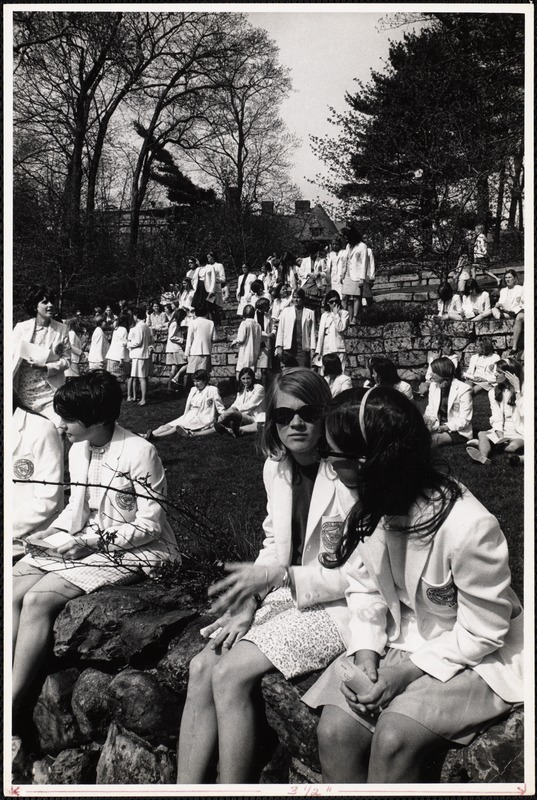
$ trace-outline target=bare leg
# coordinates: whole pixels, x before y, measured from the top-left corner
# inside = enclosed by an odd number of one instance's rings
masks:
[[[84,594],[81,590],[55,573],[48,573],[26,593],[23,600],[14,655],[12,688],[13,692],[13,710],[17,710],[24,695],[30,686],[47,651],[56,617],[69,600]]]
[[[127,390],[127,400],[136,400],[136,378],[132,377],[128,377]]]
[[[215,666],[227,653],[213,650],[210,643],[204,650],[191,660],[186,700],[182,716],[179,737],[177,759],[178,767],[177,784],[196,784],[206,782],[207,772],[217,747],[217,724],[212,685],[212,674]]]
[[[171,383],[173,379],[176,375],[179,369],[179,365],[171,365],[170,373],[168,378],[167,387],[168,390],[171,390]]]
[[[12,632],[12,656],[14,657],[16,643],[22,606],[24,598],[27,592],[33,585],[44,577],[45,573],[35,566],[19,562],[13,567],[13,600],[12,609],[13,613]]]
[[[448,446],[452,444],[451,436],[447,433],[442,432],[440,433],[436,433],[432,432],[432,445],[438,447],[444,446]]]
[[[478,434],[478,443],[479,441],[478,447],[480,452],[483,456],[488,457],[491,451],[492,446],[491,442],[484,431],[480,431]]]
[[[353,298],[353,317],[355,322],[357,322],[361,309],[361,299],[359,296]]]
[[[219,774],[221,783],[244,783],[250,781],[254,753],[255,737],[255,711],[252,699],[252,694],[262,676],[272,670],[273,666],[266,656],[252,642],[240,641],[216,666],[213,672],[213,693],[218,723],[219,745]]]
[[[524,440],[520,438],[516,439],[512,439],[509,443],[505,448],[505,453],[515,453],[520,451],[524,449]]]
[[[524,312],[520,311],[516,316],[513,330],[512,347],[512,351],[522,350],[524,344],[523,340],[524,326]]]
[[[168,424],[164,424],[153,431],[152,432],[152,436],[158,438],[169,436],[175,434],[177,430],[176,426]]]
[[[367,777],[369,756],[373,735],[367,728],[337,707],[332,705],[326,705],[323,710],[317,731],[323,783],[365,783]]]
[[[436,749],[440,750],[446,747],[446,740],[414,720],[401,714],[385,712],[379,719],[374,733],[367,780],[368,783],[412,783],[421,781],[424,769],[424,758]]]
[[[147,389],[147,385],[148,381],[147,378],[139,378],[140,385],[141,391],[141,396],[140,405],[145,405],[146,403]]]

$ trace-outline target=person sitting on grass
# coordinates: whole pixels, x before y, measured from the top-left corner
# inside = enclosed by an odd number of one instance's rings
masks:
[[[490,430],[479,432],[477,440],[471,440],[466,449],[469,456],[475,461],[484,465],[490,464],[490,455],[493,449],[503,449],[510,455],[523,453],[524,447],[524,406],[523,385],[524,381],[522,364],[514,359],[499,359],[495,365],[495,387],[490,389],[489,396],[491,407]],[[516,458],[511,463],[519,463]]]
[[[54,395],[54,409],[61,419],[61,428],[71,445],[69,453],[69,473],[72,486],[69,503],[50,526],[27,536],[29,551],[13,568],[13,708],[15,715],[49,649],[54,620],[69,600],[108,585],[129,584],[138,581],[168,559],[180,560],[174,534],[167,520],[163,505],[166,498],[166,475],[155,448],[135,434],[117,425],[122,399],[121,387],[114,375],[100,369],[67,381]]]
[[[213,424],[217,433],[230,435],[236,438],[245,434],[257,432],[258,426],[263,424],[265,416],[265,391],[263,386],[255,381],[255,374],[252,368],[244,367],[240,372],[238,377],[239,389],[236,397],[231,406],[218,416],[218,420]]]
[[[390,386],[396,389],[412,400],[413,398],[413,391],[410,384],[402,380],[398,374],[397,366],[392,360],[384,356],[372,356],[368,361],[368,366],[370,374],[370,378],[364,382],[364,386],[368,388],[381,385],[386,386]]]
[[[443,356],[433,361],[431,365],[431,380],[428,403],[424,415],[425,422],[432,434],[433,446],[443,446],[465,443],[472,437],[473,396],[471,388],[455,377],[455,367],[452,361],[447,357]]]
[[[153,430],[148,430],[144,437],[148,439],[165,437],[175,434],[182,436],[200,436],[214,433],[214,424],[218,415],[224,412],[225,408],[222,401],[217,387],[209,384],[209,376],[206,370],[200,369],[193,373],[193,387],[189,393],[183,414],[179,417]]]
[[[340,358],[337,353],[328,353],[322,357],[322,362],[324,377],[330,389],[332,397],[334,397],[342,392],[352,388],[352,381],[350,377],[344,374]]]
[[[371,389],[361,400],[350,393],[337,397],[326,418],[326,435],[330,464],[343,484],[358,492],[357,502],[348,517],[334,552],[321,554],[319,561],[328,568],[344,569],[348,582],[346,597],[350,615],[345,654],[335,661],[301,699],[306,704],[323,710],[317,733],[323,782],[397,784],[439,781],[445,752],[455,745],[466,745],[490,725],[502,719],[524,700],[524,618],[521,603],[512,589],[508,546],[497,519],[462,485],[437,468],[430,435],[416,406],[394,389],[382,386]],[[351,678],[354,671],[363,681],[350,689],[340,671]]]
[[[492,339],[488,336],[484,336],[477,342],[476,351],[470,358],[468,369],[462,374],[465,381],[472,389],[474,395],[482,391],[489,392],[494,382],[495,364],[500,360],[500,356],[494,351]]]
[[[418,390],[419,397],[427,397],[431,379],[431,365],[434,360],[442,356],[447,356],[454,364],[456,371],[456,376],[459,376],[459,365],[460,359],[459,354],[454,352],[452,338],[445,334],[439,334],[432,342],[432,349],[427,352],[427,362],[428,366],[423,380],[420,384]]]

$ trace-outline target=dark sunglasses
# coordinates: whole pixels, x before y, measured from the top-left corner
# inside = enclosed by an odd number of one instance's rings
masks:
[[[271,418],[276,424],[289,425],[295,416],[298,415],[305,423],[312,423],[320,419],[322,415],[322,413],[317,407],[309,405],[304,405],[297,409],[293,409],[286,407],[278,407],[271,410]]]
[[[343,458],[351,460],[364,462],[367,458],[365,456],[352,453],[337,451],[333,450],[326,445],[320,445],[318,448],[318,453],[321,459],[327,459],[331,457]]]

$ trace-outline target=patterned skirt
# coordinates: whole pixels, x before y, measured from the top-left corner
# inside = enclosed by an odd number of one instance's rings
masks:
[[[294,604],[290,590],[280,588],[270,593],[256,613],[252,625],[242,639],[254,643],[269,660],[287,679],[325,667],[345,649],[337,628],[330,616],[322,605],[315,605],[300,611]]]

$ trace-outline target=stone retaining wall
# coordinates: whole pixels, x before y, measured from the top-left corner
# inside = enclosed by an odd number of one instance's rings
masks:
[[[486,334],[492,337],[495,349],[500,353],[510,348],[513,324],[511,320],[485,320],[474,324],[469,321],[459,322],[429,318],[422,322],[395,322],[373,327],[358,326],[350,329],[346,336],[348,363],[347,373],[358,380],[368,376],[367,361],[373,355],[384,355],[390,358],[400,367],[399,373],[404,380],[419,380],[427,368],[427,352],[431,349],[434,338],[441,332],[452,336],[454,351],[461,354],[461,365],[464,369],[468,364],[470,356],[475,352],[477,338]],[[218,328],[218,339],[213,346],[213,366],[212,377],[217,383],[234,377],[238,354],[237,348],[231,348],[229,344],[235,337],[239,321]],[[154,358],[156,379],[162,382],[167,379],[168,369],[165,364],[165,336],[156,340]]]
[[[187,682],[189,662],[206,644],[198,630],[209,621],[183,589],[167,588],[147,579],[144,583],[127,587],[107,587],[69,602],[56,620],[54,650],[58,659],[55,672],[47,676],[32,714],[36,735],[31,757],[20,750],[15,757],[14,769],[20,783],[67,784],[174,784],[176,768],[176,745]],[[262,679],[265,731],[258,738],[259,781],[272,784],[314,784],[320,781],[316,736],[318,717],[299,700],[317,675],[287,682],[280,674],[271,674]],[[517,710],[503,721],[495,725],[465,749],[451,748],[443,763],[437,763],[435,783],[523,783],[523,711]]]

